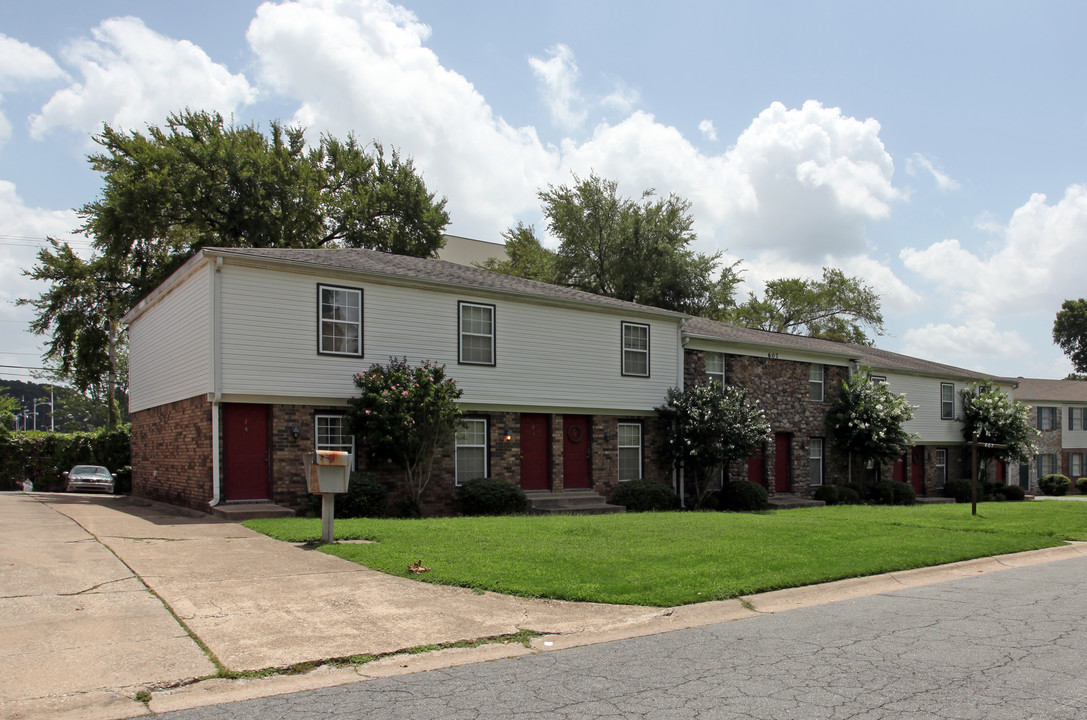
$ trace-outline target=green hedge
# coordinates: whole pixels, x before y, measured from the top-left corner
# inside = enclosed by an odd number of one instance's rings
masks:
[[[20,489],[23,480],[32,480],[35,491],[64,491],[64,479],[61,474],[78,464],[104,465],[118,475],[117,492],[128,491],[122,476],[131,464],[130,438],[131,426],[126,425],[114,430],[101,430],[97,432],[55,433],[40,431],[16,432],[0,437],[0,491]]]

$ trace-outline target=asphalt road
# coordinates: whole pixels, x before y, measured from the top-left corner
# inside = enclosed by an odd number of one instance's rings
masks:
[[[979,720],[1078,719],[1087,717],[1087,558],[1078,558],[830,604],[658,635],[272,697],[158,715],[162,720],[261,719],[281,718],[454,719],[551,717],[576,719],[631,718],[673,719],[729,718],[778,720],[827,718],[861,720],[887,718]]]

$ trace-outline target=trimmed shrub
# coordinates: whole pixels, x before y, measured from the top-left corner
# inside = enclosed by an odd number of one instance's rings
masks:
[[[36,490],[57,492],[65,490],[65,480],[61,474],[78,464],[104,465],[118,475],[117,492],[125,492],[126,483],[121,479],[121,470],[130,464],[130,426],[126,425],[113,430],[102,429],[95,432],[57,433],[42,431],[15,432],[0,437],[0,491],[18,489],[24,479],[32,481]]]
[[[843,505],[857,505],[862,503],[861,493],[849,484],[845,484],[838,488],[838,504]]]
[[[720,510],[747,512],[765,510],[768,506],[768,491],[759,484],[745,480],[727,482],[720,492]]]
[[[1087,477],[1076,478],[1075,483],[1078,491],[1082,494],[1087,494]]]
[[[956,480],[947,480],[942,491],[944,497],[954,498],[957,503],[971,503],[971,481],[968,479],[958,479]]]
[[[868,497],[872,504],[881,505],[894,505],[895,493],[894,485],[903,483],[896,483],[892,481],[880,481],[872,484],[869,489]]]
[[[347,493],[337,495],[335,502],[335,518],[373,518],[385,516],[388,508],[388,495],[386,487],[379,481],[362,472],[352,472],[349,478]],[[310,508],[313,515],[321,516],[321,494],[311,494],[310,499]]]
[[[676,509],[679,505],[679,498],[670,486],[655,480],[642,478],[621,483],[614,494],[612,502],[625,507],[628,512],[666,511]]]
[[[822,485],[815,490],[813,494],[813,500],[824,501],[826,505],[831,506],[839,504],[839,488],[833,485]]]
[[[857,482],[845,482],[839,488],[839,494],[841,497],[841,489],[849,489],[856,493],[859,498],[863,498],[866,493],[862,484]]]
[[[916,493],[910,484],[903,482],[892,482],[892,496],[894,505],[912,505],[916,503]]]
[[[520,487],[506,480],[497,478],[478,478],[466,482],[458,489],[462,513],[466,515],[512,515],[526,512],[528,505],[527,497]]]
[[[1052,474],[1042,477],[1039,481],[1039,486],[1044,494],[1050,496],[1064,496],[1067,492],[1071,484],[1070,478],[1061,474]]]
[[[1025,491],[1017,485],[1003,485],[997,490],[995,494],[998,498],[1009,501],[1023,501],[1025,498]]]

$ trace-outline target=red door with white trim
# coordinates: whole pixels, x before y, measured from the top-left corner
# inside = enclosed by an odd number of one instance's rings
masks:
[[[549,416],[544,414],[525,414],[520,415],[520,439],[521,445],[520,468],[521,486],[523,490],[548,490],[550,474],[550,431]]]
[[[590,428],[588,416],[572,415],[564,415],[563,420],[563,490],[574,489],[586,489],[590,487]]]
[[[893,461],[892,472],[892,480],[896,482],[905,482],[906,478],[905,473],[905,455],[902,455]]]
[[[917,494],[921,494],[923,490],[924,460],[924,447],[915,447],[912,451],[910,470],[910,479],[912,487]]]
[[[765,444],[756,453],[748,458],[747,465],[747,480],[762,485],[764,484],[765,476],[765,463],[764,459],[765,449]]]
[[[791,491],[791,462],[792,456],[791,447],[792,433],[775,433],[775,492],[782,493],[787,493]]]
[[[269,500],[269,406],[265,405],[229,403],[223,405],[223,471],[224,501]]]

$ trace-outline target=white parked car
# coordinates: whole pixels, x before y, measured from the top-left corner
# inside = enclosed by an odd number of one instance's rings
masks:
[[[114,493],[116,476],[103,466],[78,465],[63,474],[66,478],[66,491],[70,492],[74,490],[89,490],[104,491],[110,494]]]

